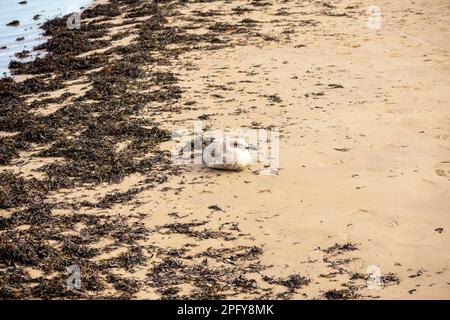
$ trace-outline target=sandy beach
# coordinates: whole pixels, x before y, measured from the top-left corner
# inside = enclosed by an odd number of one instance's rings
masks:
[[[32,62],[12,63],[13,78],[0,79],[1,112],[0,117],[0,299],[90,299],[113,298],[142,299],[450,299],[450,91],[449,22],[450,4],[444,0],[407,2],[376,1],[382,19],[368,22],[369,1],[275,1],[253,0],[215,1],[104,1],[98,1],[81,14],[81,29],[67,30],[66,17],[50,21],[43,27],[50,39],[42,48],[49,54]],[[273,175],[261,174],[261,162],[241,172],[215,171],[200,165],[176,165],[171,157],[173,131],[192,128],[199,119],[206,129],[277,129],[279,133],[279,170]],[[81,288],[67,289],[68,266],[80,267]],[[370,273],[377,275],[375,288],[370,286]]]

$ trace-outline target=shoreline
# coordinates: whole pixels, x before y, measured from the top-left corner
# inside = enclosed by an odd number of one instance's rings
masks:
[[[17,299],[263,299],[370,299],[449,298],[450,290],[448,283],[449,204],[450,172],[448,165],[450,122],[445,104],[450,98],[446,90],[450,65],[448,54],[419,39],[413,46],[391,31],[404,23],[395,17],[402,7],[383,0],[382,7],[388,24],[375,33],[364,29],[366,3],[300,4],[295,1],[268,4],[263,1],[204,2],[200,1],[153,3],[101,0],[82,11],[82,30],[67,30],[64,19],[57,18],[44,25],[50,39],[43,47],[49,54],[30,63],[13,65],[19,81],[0,79],[1,112],[0,119],[0,269],[2,298]],[[280,172],[273,176],[258,175],[256,171],[230,173],[189,166],[174,166],[170,157],[172,131],[189,127],[200,118],[209,128],[280,128]],[[411,32],[422,33],[428,20],[446,26],[434,13],[445,9],[439,0],[430,9],[415,3],[414,10],[422,15],[408,16]],[[80,266],[82,287],[76,290],[66,289],[67,266]],[[374,266],[380,267],[381,291],[367,288],[367,275]]]

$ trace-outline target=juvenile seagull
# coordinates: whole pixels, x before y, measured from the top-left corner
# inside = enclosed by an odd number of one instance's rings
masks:
[[[203,162],[206,167],[214,169],[233,171],[242,171],[251,164],[252,160],[250,149],[255,150],[255,146],[249,145],[243,138],[228,138],[224,140],[222,139],[215,140],[203,149]]]

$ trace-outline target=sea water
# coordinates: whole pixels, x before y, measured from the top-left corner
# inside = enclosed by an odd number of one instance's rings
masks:
[[[40,27],[44,22],[58,16],[63,16],[75,12],[79,12],[81,8],[88,6],[93,0],[26,0],[26,3],[20,5],[21,0],[0,0],[0,77],[9,74],[8,66],[11,60],[26,61],[32,59],[37,55],[42,55],[46,53],[33,51],[35,46],[46,41],[43,35],[43,31]],[[15,54],[24,50],[28,50],[32,53],[30,57],[22,60],[16,57]],[[7,26],[12,20],[18,20],[21,24],[17,26]],[[36,15],[40,15],[38,19],[33,19]],[[16,41],[22,37],[24,37],[23,41]]]

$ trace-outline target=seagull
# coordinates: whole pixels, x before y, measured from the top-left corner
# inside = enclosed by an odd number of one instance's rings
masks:
[[[203,162],[206,167],[213,169],[232,171],[241,171],[248,167],[252,162],[252,158],[250,150],[257,150],[254,146],[248,144],[244,139],[236,137],[229,137],[224,140],[222,138],[213,141],[203,149]]]

